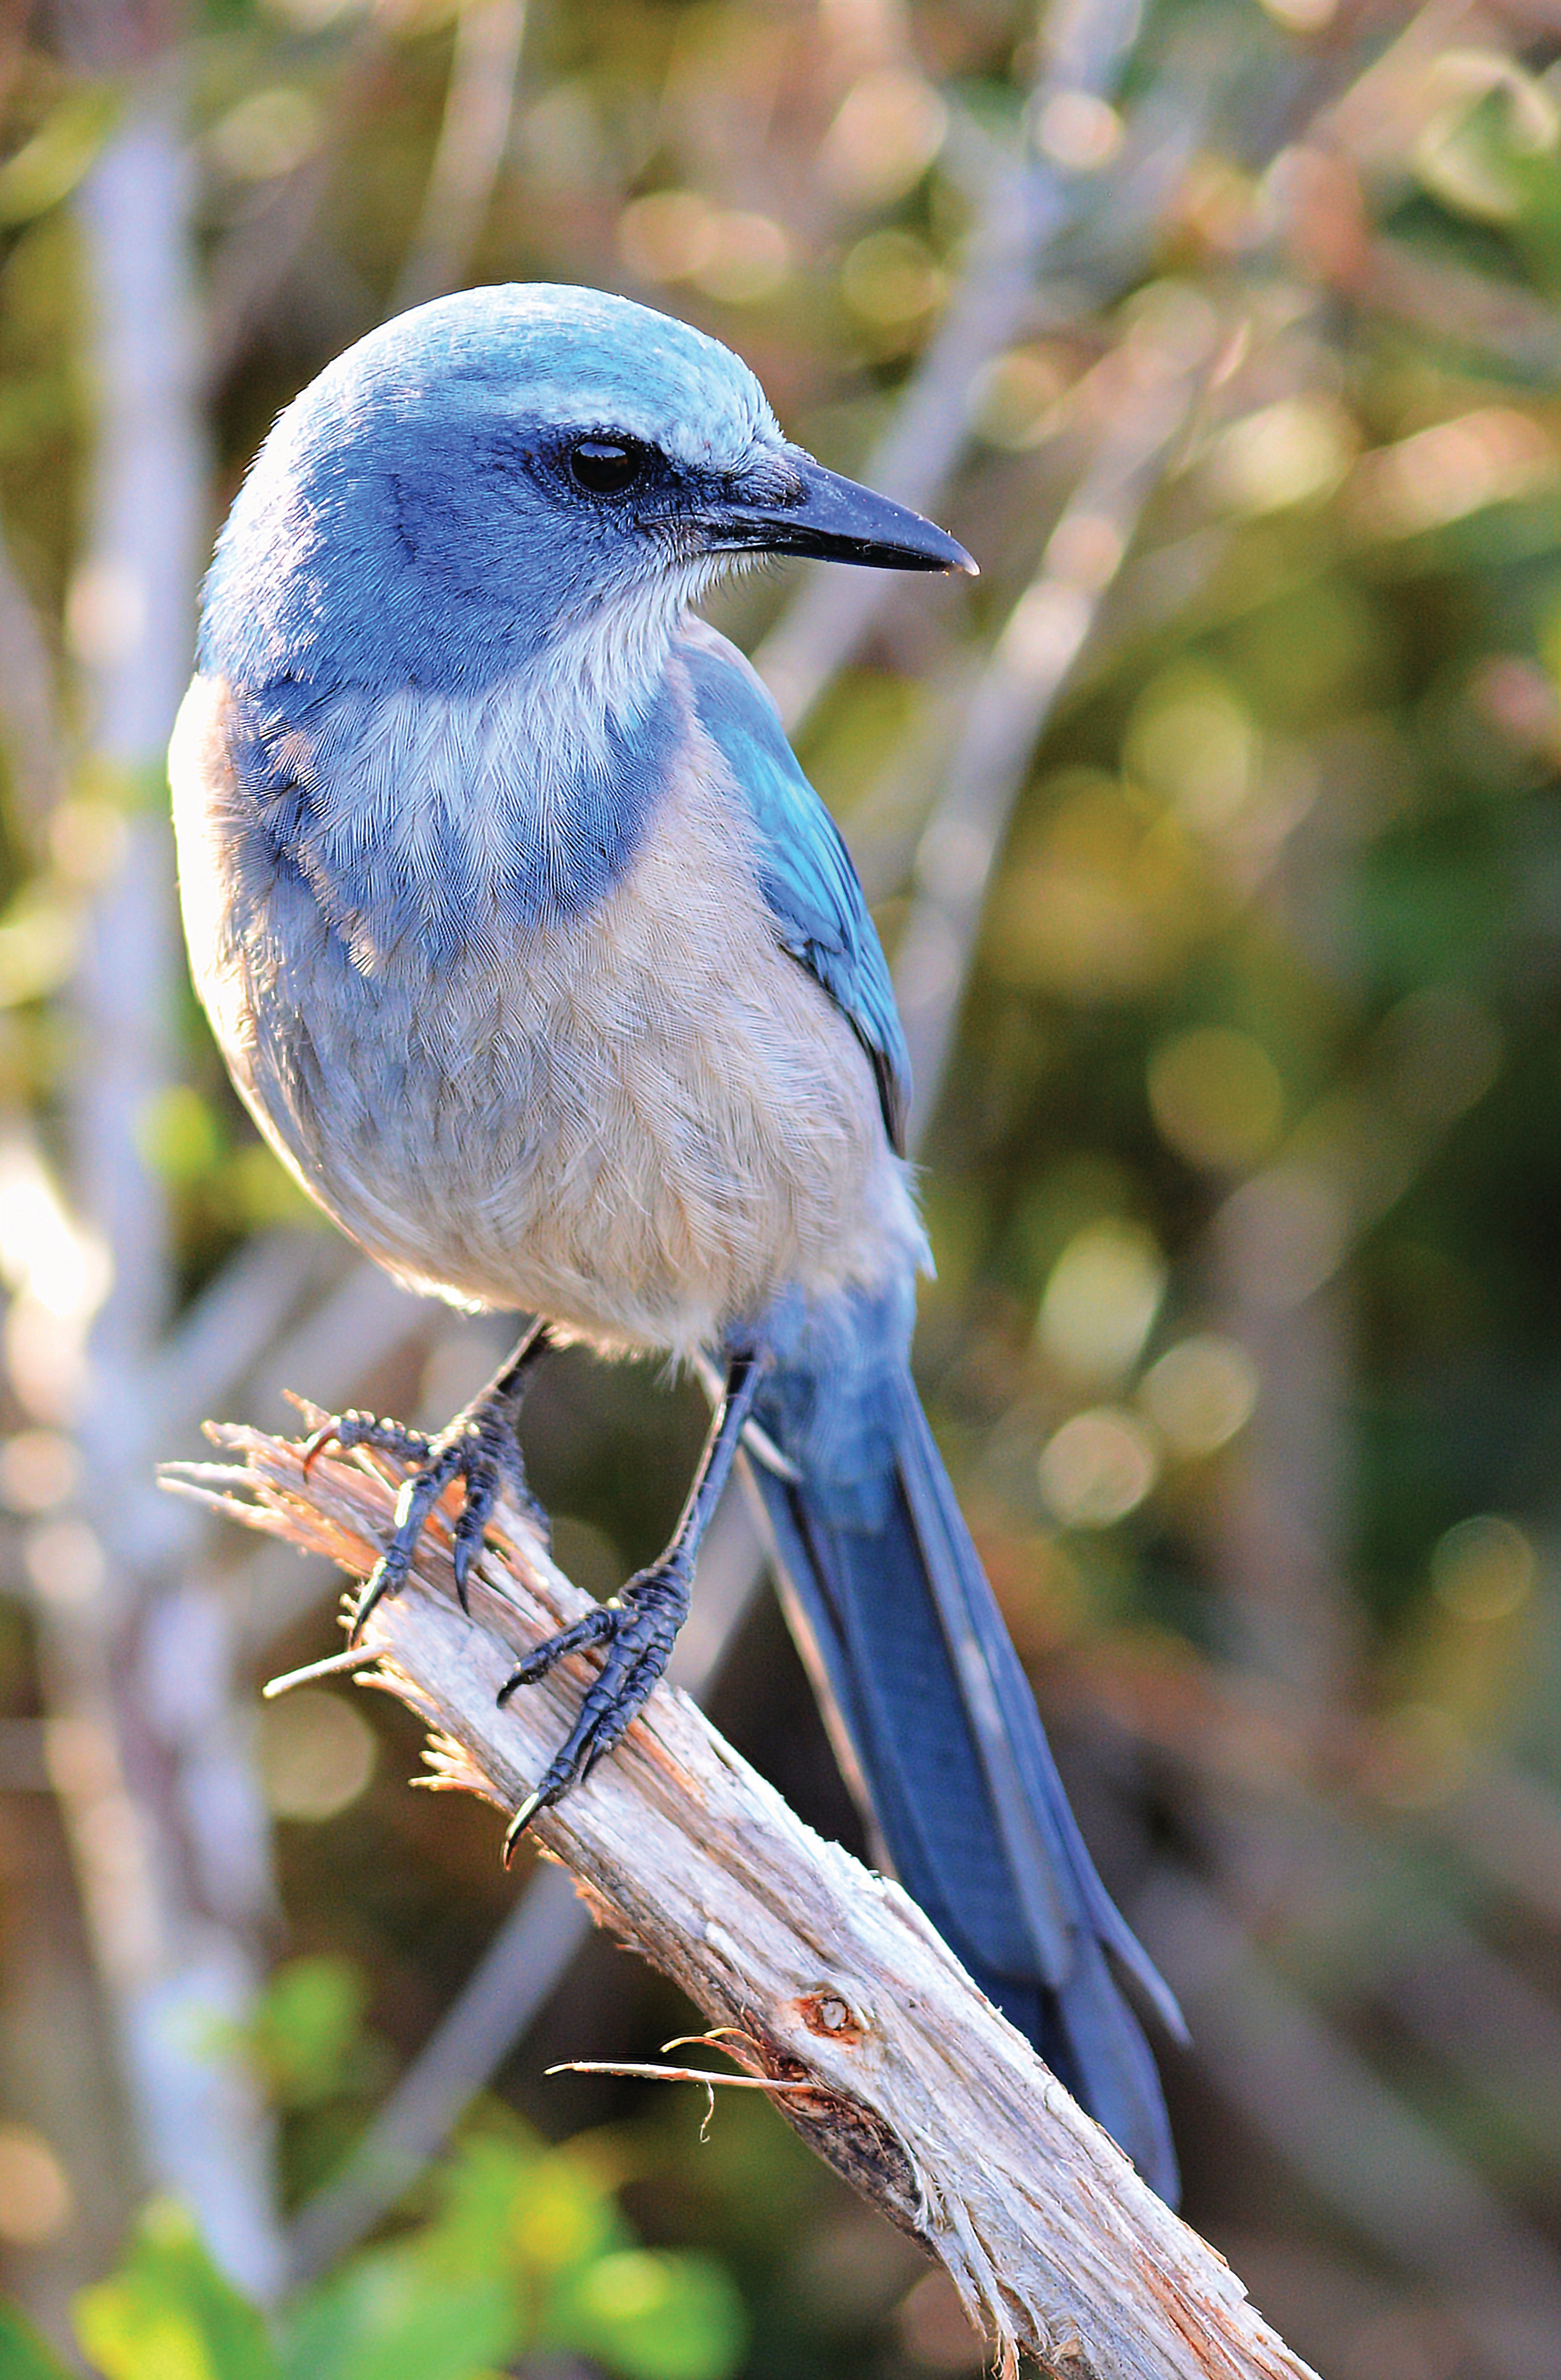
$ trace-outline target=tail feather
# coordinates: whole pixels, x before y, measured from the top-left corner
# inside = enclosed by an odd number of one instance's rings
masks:
[[[757,1463],[750,1469],[774,1538],[785,1598],[852,1783],[862,1793],[894,1869],[971,1973],[1169,2201],[1177,2195],[1177,2168],[1153,2058],[1104,1955],[1108,1949],[1134,1976],[1173,2033],[1184,2029],[1173,1998],[1104,1891],[1070,1812],[1026,1682],[909,1377],[899,1377],[880,1408],[894,1470],[890,1493],[848,1510],[806,1475],[784,1478]]]

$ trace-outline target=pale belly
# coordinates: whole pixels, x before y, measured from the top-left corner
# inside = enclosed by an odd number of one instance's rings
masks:
[[[464,1303],[536,1311],[598,1345],[694,1351],[756,1325],[786,1292],[821,1299],[853,1284],[871,1288],[919,1260],[923,1245],[902,1165],[888,1148],[871,1067],[849,1026],[814,978],[777,944],[721,788],[691,780],[661,808],[627,877],[592,909],[559,925],[505,934],[494,917],[473,919],[470,953],[435,976],[418,949],[355,962],[299,878],[235,868],[234,842],[252,815],[226,781],[210,699],[182,719],[173,765],[182,892],[196,980],[236,1080],[267,1137],[311,1194],[372,1255],[410,1285]]]

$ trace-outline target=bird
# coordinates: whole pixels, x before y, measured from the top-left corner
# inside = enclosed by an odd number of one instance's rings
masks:
[[[750,367],[713,336],[622,297],[564,285],[510,284],[442,297],[376,328],[335,360],[278,416],[233,501],[203,586],[195,671],[169,749],[181,899],[194,982],[239,1093],[283,1164],[348,1233],[405,1285],[458,1306],[535,1318],[489,1387],[436,1437],[356,1410],[331,1417],[305,1446],[378,1446],[406,1464],[392,1538],[357,1600],[353,1629],[404,1582],[427,1514],[459,1482],[453,1562],[460,1597],[499,1495],[529,1496],[517,1425],[534,1368],[558,1344],[676,1358],[712,1381],[713,1420],[676,1534],[657,1561],[513,1668],[500,1701],[587,1648],[601,1661],[568,1737],[513,1819],[506,1848],[616,1747],[662,1671],[688,1605],[699,1541],[738,1453],[765,1512],[786,1606],[879,1852],[981,1985],[1168,2200],[1177,2173],[1155,2060],[1121,1977],[1179,2034],[1177,2003],[1104,1889],[1067,1803],[1034,1704],[911,1379],[916,1276],[930,1261],[904,1143],[909,1067],[887,965],[852,863],[755,670],[693,607],[724,571],[787,554],[909,572],[975,571],[951,535],[789,443]]]

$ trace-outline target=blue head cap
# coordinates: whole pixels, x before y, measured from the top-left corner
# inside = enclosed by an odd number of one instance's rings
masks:
[[[734,354],[696,330],[620,298],[567,286],[513,285],[457,293],[384,324],[342,355],[284,411],[258,455],[224,529],[207,584],[201,663],[254,685],[283,676],[377,686],[388,682],[479,686],[527,665],[559,633],[586,632],[607,612],[618,631],[652,638],[719,565],[694,536],[678,535],[691,507],[666,498],[712,482],[786,482],[785,443],[756,378]],[[611,480],[616,450],[660,457],[660,490],[582,486],[572,455],[597,447],[596,476]]]
[[[653,681],[679,613],[734,553],[792,551],[909,568],[972,567],[955,541],[899,507],[826,472],[784,439],[754,375],[729,349],[690,327],[622,298],[576,287],[518,285],[463,292],[416,310],[372,333],[325,370],[279,418],[232,510],[207,581],[201,665],[255,688],[285,679],[326,686],[479,688],[539,667],[595,686],[605,710],[621,709]]]

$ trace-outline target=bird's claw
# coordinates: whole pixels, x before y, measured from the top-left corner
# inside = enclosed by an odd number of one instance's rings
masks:
[[[518,1809],[506,1834],[503,1854],[506,1866],[522,1835],[539,1811],[555,1804],[617,1745],[664,1671],[689,1601],[689,1564],[670,1556],[630,1580],[613,1602],[599,1606],[533,1651],[513,1670],[496,1696],[502,1706],[519,1687],[538,1682],[568,1655],[604,1644],[607,1649],[600,1672],[586,1694],[573,1729],[535,1788]]]
[[[352,1409],[326,1419],[300,1443],[302,1475],[307,1480],[316,1458],[330,1446],[345,1452],[365,1446],[408,1463],[423,1462],[430,1452],[431,1441],[427,1434],[409,1429],[394,1421]]]
[[[348,1643],[356,1645],[376,1604],[401,1590],[409,1572],[417,1541],[427,1518],[454,1479],[465,1480],[465,1496],[452,1532],[451,1560],[461,1609],[468,1609],[468,1580],[494,1506],[506,1488],[546,1537],[547,1520],[530,1492],[516,1435],[514,1401],[489,1393],[480,1397],[434,1439],[376,1416],[352,1411],[332,1418],[311,1433],[301,1448],[304,1475],[327,1445],[348,1451],[364,1445],[411,1465],[397,1496],[393,1536],[363,1585],[352,1613]]]

